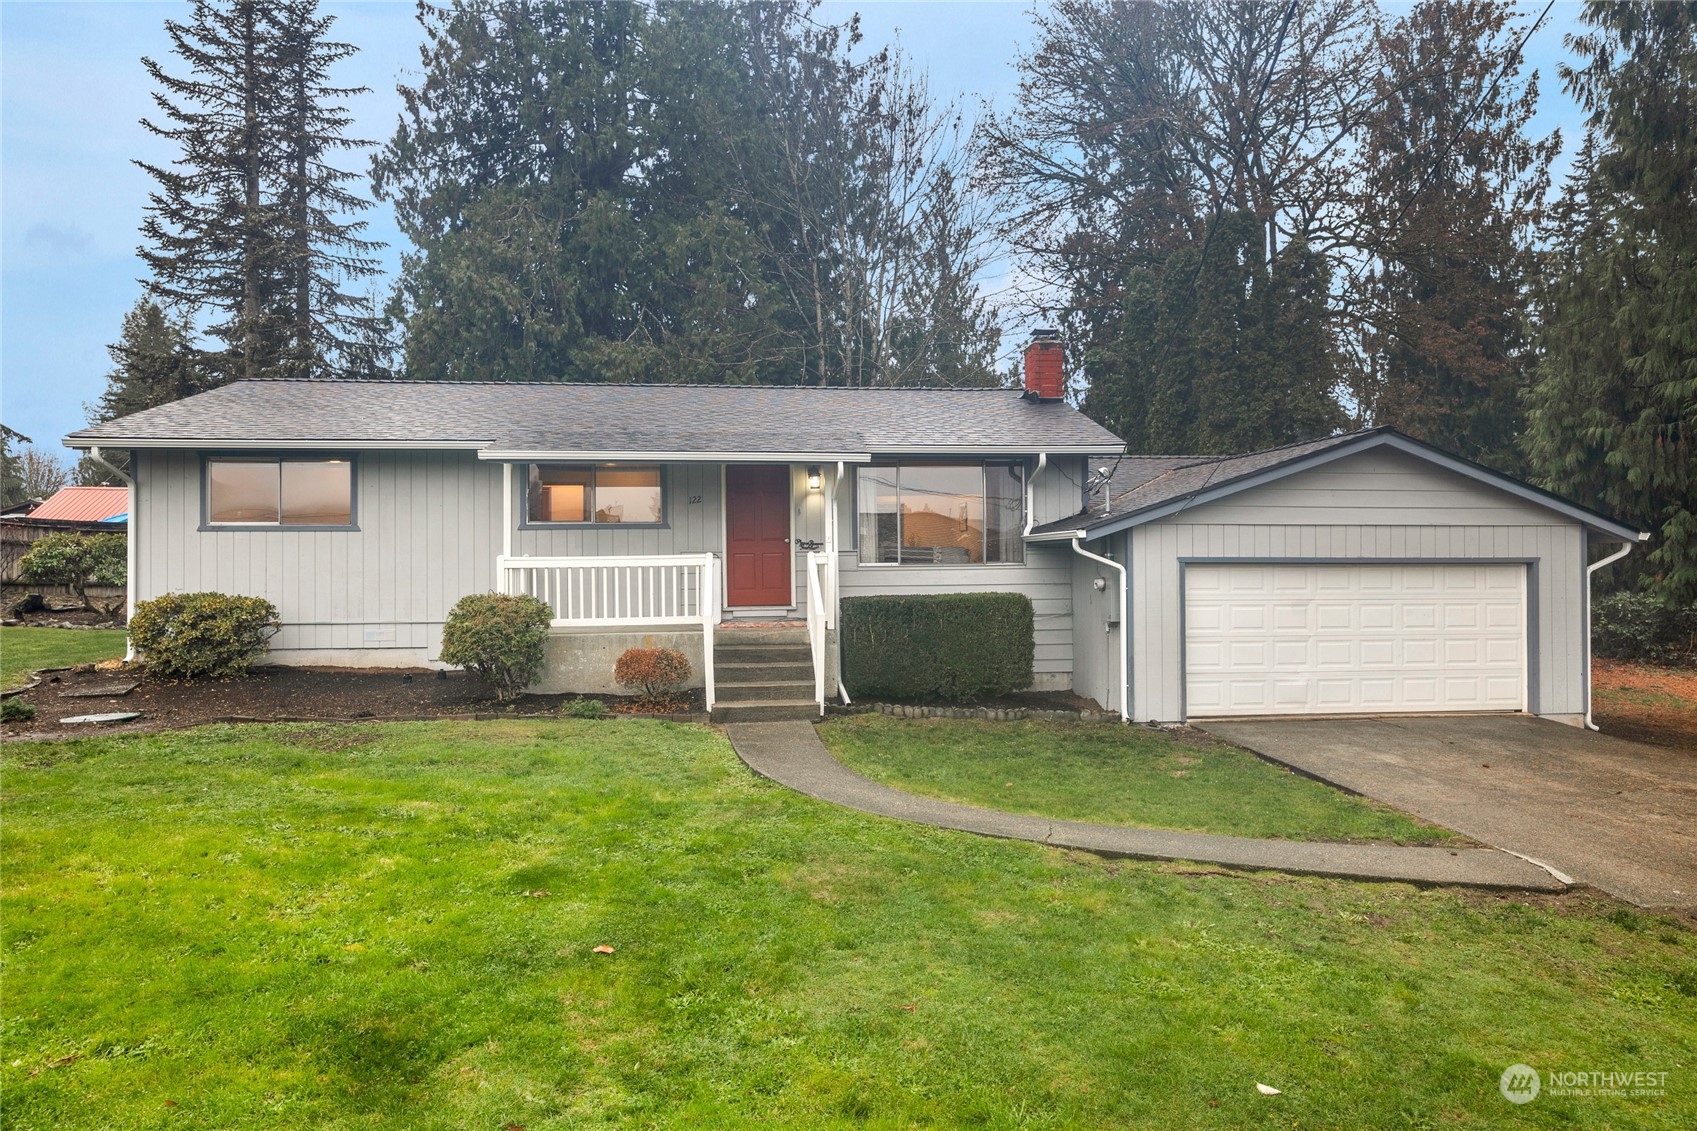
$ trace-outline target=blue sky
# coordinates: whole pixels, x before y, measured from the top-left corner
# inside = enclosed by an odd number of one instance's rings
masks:
[[[137,123],[152,110],[151,87],[139,59],[147,54],[172,67],[162,21],[185,10],[181,3],[24,3],[0,2],[0,419],[49,448],[84,422],[83,405],[99,396],[109,364],[104,346],[116,338],[121,319],[140,294],[137,232],[151,181],[131,160],[170,161],[172,150]],[[1031,36],[1030,5],[1019,3],[826,3],[824,17],[839,21],[858,9],[870,44],[898,40],[930,75],[933,93],[1007,105],[1018,83],[1013,61]],[[338,19],[335,34],[362,49],[339,70],[337,81],[373,88],[353,101],[357,135],[378,141],[390,135],[400,106],[394,85],[417,74],[419,37],[411,0],[323,4]],[[1528,47],[1528,62],[1544,75],[1538,133],[1560,126],[1569,149],[1578,134],[1578,114],[1554,77],[1554,64],[1565,56],[1561,37],[1578,26],[1579,4],[1560,2]],[[384,260],[393,267],[401,240],[386,207],[370,211],[373,236],[391,243]]]

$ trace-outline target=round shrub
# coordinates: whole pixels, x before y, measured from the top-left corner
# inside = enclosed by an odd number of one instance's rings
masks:
[[[89,585],[125,586],[127,573],[127,535],[115,532],[102,534],[52,533],[35,541],[19,561],[21,580],[34,584],[65,585],[73,591],[87,610],[95,607],[87,593]]]
[[[264,653],[281,624],[274,605],[260,598],[207,592],[166,595],[138,603],[129,624],[130,639],[152,674],[166,678],[221,678],[245,674]]]
[[[678,650],[667,648],[633,648],[625,651],[616,662],[614,676],[619,685],[640,690],[643,701],[649,704],[656,704],[675,692],[691,675],[691,666],[687,658]]]
[[[440,660],[472,672],[494,689],[501,700],[514,698],[534,681],[542,670],[552,611],[549,606],[531,596],[488,593],[469,595],[460,599],[449,613],[443,631]]]

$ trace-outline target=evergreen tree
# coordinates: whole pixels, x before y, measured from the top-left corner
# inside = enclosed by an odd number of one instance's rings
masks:
[[[1287,245],[1269,264],[1261,254],[1263,228],[1252,214],[1223,215],[1201,246],[1174,252],[1159,275],[1146,269],[1127,282],[1125,310],[1112,346],[1095,355],[1086,407],[1117,429],[1137,451],[1213,454],[1260,449],[1328,433],[1341,421],[1332,392],[1336,371],[1324,320],[1329,278],[1323,259],[1300,244]]]
[[[1377,96],[1362,122],[1359,166],[1361,243],[1368,268],[1349,289],[1351,323],[1360,330],[1343,336],[1359,346],[1349,384],[1359,423],[1391,426],[1450,451],[1507,470],[1518,470],[1519,397],[1528,382],[1529,350],[1523,313],[1535,265],[1530,242],[1549,183],[1548,169],[1560,138],[1535,143],[1524,135],[1538,98],[1536,76],[1517,85],[1518,59],[1512,7],[1497,0],[1425,0],[1379,35],[1375,46],[1383,65],[1374,81]]]
[[[119,341],[106,347],[114,367],[107,373],[107,386],[96,403],[85,406],[90,422],[103,422],[187,397],[215,386],[217,379],[194,344],[192,327],[186,317],[170,315],[157,301],[144,297],[125,315]]]
[[[0,425],[0,507],[9,507],[26,499],[21,455],[13,451],[14,442],[26,445],[32,443],[28,437],[4,425]]]
[[[151,58],[142,61],[160,89],[154,96],[166,124],[143,119],[143,126],[180,147],[179,159],[169,167],[137,162],[157,180],[143,224],[142,257],[153,274],[147,285],[159,301],[210,316],[209,332],[226,346],[213,360],[223,378],[333,373],[354,300],[340,293],[340,283],[377,273],[361,223],[337,218],[365,205],[340,187],[349,177],[324,163],[328,150],[357,146],[341,138],[346,112],[323,101],[355,92],[325,85],[325,69],[353,49],[324,39],[331,20],[318,17],[313,0],[195,0],[188,21],[166,21],[174,52],[188,68],[186,76],[173,76]]]
[[[1037,16],[1038,41],[1021,62],[1022,83],[1014,113],[987,123],[980,168],[1005,205],[1003,233],[1039,286],[1029,305],[1065,326],[1071,354],[1086,364],[1085,410],[1125,436],[1133,451],[1224,451],[1322,434],[1342,420],[1333,402],[1339,317],[1329,285],[1334,255],[1356,220],[1345,144],[1371,100],[1370,9],[1356,1],[1141,4],[1059,0]],[[1274,345],[1282,340],[1304,359],[1299,367]]]
[[[1697,601],[1697,274],[1697,3],[1589,3],[1584,17],[1593,30],[1570,41],[1584,62],[1563,77],[1588,113],[1587,140],[1556,216],[1554,276],[1544,297],[1537,378],[1528,399],[1527,455],[1544,485],[1641,525],[1654,536],[1648,553],[1625,559],[1642,583],[1671,604]]]
[[[384,245],[364,237],[368,223],[352,218],[372,204],[344,187],[359,176],[329,163],[333,154],[366,148],[369,143],[349,139],[345,134],[353,119],[341,100],[366,92],[366,87],[337,87],[328,82],[331,65],[354,54],[357,48],[328,38],[335,17],[319,15],[316,0],[286,0],[277,6],[274,18],[275,52],[279,88],[277,202],[286,241],[281,256],[287,345],[283,376],[310,377],[332,372],[362,377],[371,371],[369,343],[381,324],[373,301],[344,288],[380,273],[373,253]]]
[[[442,10],[421,8],[427,39],[421,83],[401,89],[407,110],[395,135],[373,163],[374,184],[419,250],[405,259],[396,314],[405,327],[407,372],[431,379],[667,381],[850,384],[993,381],[994,325],[973,281],[983,260],[960,159],[960,118],[933,106],[923,86],[885,54],[854,60],[855,28],[813,22],[811,4],[787,1],[745,6],[487,1]]]

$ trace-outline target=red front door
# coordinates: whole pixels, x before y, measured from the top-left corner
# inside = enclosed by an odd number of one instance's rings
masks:
[[[790,606],[793,566],[790,543],[790,471],[786,465],[732,465],[725,468],[726,496],[726,560],[728,604],[732,606]]]

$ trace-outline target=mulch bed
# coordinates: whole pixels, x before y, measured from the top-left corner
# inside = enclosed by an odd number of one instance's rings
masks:
[[[39,685],[16,696],[37,709],[33,722],[4,724],[7,739],[169,730],[216,722],[390,720],[403,719],[545,717],[558,715],[563,704],[589,695],[525,695],[511,705],[499,703],[490,689],[475,677],[459,671],[269,667],[240,679],[181,682],[145,679],[127,695],[107,698],[77,696],[76,691],[117,681],[124,672],[101,671],[88,664],[71,670],[41,673]],[[676,704],[682,710],[658,715],[641,712],[629,696],[597,696],[612,715],[701,721],[699,692],[692,701]],[[60,717],[135,710],[143,717],[126,724],[60,726]]]
[[[1598,657],[1593,662],[1593,717],[1602,733],[1634,741],[1697,753],[1697,670],[1670,668]]]

